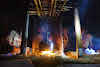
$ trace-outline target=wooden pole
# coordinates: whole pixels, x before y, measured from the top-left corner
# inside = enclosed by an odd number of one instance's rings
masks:
[[[34,2],[36,6],[38,16],[41,16],[40,10],[38,5],[37,0],[34,0]]]

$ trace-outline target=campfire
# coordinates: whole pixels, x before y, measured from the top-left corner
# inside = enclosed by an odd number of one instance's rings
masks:
[[[48,57],[52,56],[55,56],[57,54],[52,51],[46,51],[48,50],[45,51],[41,51],[40,54],[42,56],[50,56]]]

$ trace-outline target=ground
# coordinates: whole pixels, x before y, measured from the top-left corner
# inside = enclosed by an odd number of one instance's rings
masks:
[[[82,62],[80,63],[85,63],[90,60],[88,59],[92,59],[89,61],[94,62],[94,61],[92,60],[97,60],[95,62],[99,62],[100,60],[99,58],[100,56],[96,55],[98,56],[85,56],[83,59],[81,56],[81,59],[80,57],[78,61],[74,61],[70,60],[70,62],[67,58],[66,60],[61,58],[62,57],[56,57],[56,59],[54,60],[52,60],[45,58],[41,59],[34,57],[26,57],[20,56],[6,57],[1,57],[0,60],[1,58],[0,63],[1,66],[0,67],[43,67],[41,66],[48,67],[90,67],[88,66],[95,67],[100,67],[100,64],[76,64],[78,63]],[[42,60],[44,59],[45,61]],[[48,60],[49,62],[47,62]],[[50,62],[51,60],[52,62]],[[88,58],[89,57],[91,58]],[[31,61],[32,60],[34,61]]]

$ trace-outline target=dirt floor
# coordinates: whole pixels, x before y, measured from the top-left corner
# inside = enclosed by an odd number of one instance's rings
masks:
[[[80,59],[76,61],[67,59],[62,59],[61,57],[57,57],[54,59],[47,59],[46,57],[44,58],[38,59],[40,58],[32,57],[26,57],[20,56],[6,57],[0,57],[0,64],[1,66],[0,67],[90,67],[88,66],[93,67],[100,67],[100,64],[96,64],[99,63],[100,63],[100,57],[99,59],[100,55],[94,55],[88,56],[90,55],[85,55],[85,56],[78,58]],[[92,64],[93,63],[95,64]]]

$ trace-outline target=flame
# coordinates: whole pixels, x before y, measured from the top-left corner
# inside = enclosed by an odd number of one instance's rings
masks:
[[[30,47],[26,47],[25,54],[25,56],[31,56],[31,51]]]
[[[77,59],[77,55],[78,56],[76,52],[68,52],[64,53],[67,54],[65,55],[72,59]]]
[[[21,52],[20,48],[18,48],[14,47],[12,52],[10,53],[17,55],[15,54],[19,54]]]
[[[44,50],[46,51],[42,51],[41,50],[40,55],[47,56],[55,56],[57,54],[55,53],[54,52],[49,50]]]

